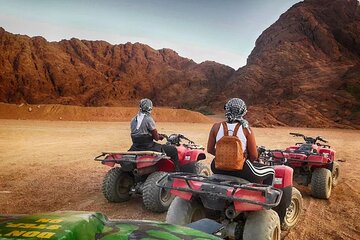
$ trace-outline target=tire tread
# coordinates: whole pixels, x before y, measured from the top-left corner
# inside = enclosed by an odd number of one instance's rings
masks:
[[[143,193],[143,202],[146,209],[151,211],[153,212],[157,212],[159,213],[164,212],[168,209],[172,199],[170,199],[168,204],[164,205],[160,202],[160,197],[159,197],[161,190],[156,184],[157,181],[162,177],[168,173],[159,171],[153,173],[148,176],[144,184]]]
[[[118,195],[116,191],[116,184],[117,180],[121,174],[127,174],[123,172],[122,172],[121,168],[117,167],[110,169],[106,174],[103,180],[102,188],[102,192],[106,199],[110,202],[122,202],[126,201],[130,199],[130,194],[126,195]]]
[[[318,168],[313,171],[311,181],[311,191],[313,196],[317,198],[323,199],[327,199],[329,198],[331,194],[332,184],[332,176],[331,171],[325,168]],[[330,177],[330,186],[329,188],[327,182]]]

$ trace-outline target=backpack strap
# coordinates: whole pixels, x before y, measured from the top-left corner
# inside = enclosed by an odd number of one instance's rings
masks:
[[[237,136],[238,131],[241,125],[242,124],[238,123],[237,124],[235,127],[235,128],[233,132],[233,136]]]
[[[222,124],[224,132],[224,136],[229,136],[228,131],[229,131],[227,126],[226,122],[222,122]]]
[[[226,122],[222,122],[222,124],[224,132],[224,136],[229,136],[229,131],[228,127]],[[231,131],[233,132],[232,136],[237,136],[237,133],[241,125],[242,124],[238,123],[237,124],[235,127],[234,131],[230,130]]]

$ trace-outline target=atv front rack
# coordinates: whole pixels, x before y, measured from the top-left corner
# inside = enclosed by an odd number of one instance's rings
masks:
[[[233,201],[252,204],[259,205],[265,208],[269,209],[275,207],[280,203],[282,196],[282,190],[273,187],[268,185],[253,183],[246,182],[240,183],[230,179],[228,180],[222,180],[204,176],[188,173],[169,173],[160,179],[159,179],[156,184],[159,187],[169,190],[175,190],[185,192],[189,192],[194,194],[205,195],[210,195],[218,197],[229,201]],[[231,193],[227,195],[211,191],[209,191],[198,189],[200,190],[195,189],[191,186],[190,182],[200,182],[207,185],[212,186],[213,190],[217,187],[223,187],[232,188]],[[254,192],[260,192],[265,199],[265,202],[258,201],[236,196],[234,195],[241,189],[248,190]],[[187,187],[173,187],[172,183],[174,179],[180,179],[185,181]],[[166,177],[168,181],[164,181]]]
[[[156,158],[150,160],[146,160],[144,159],[140,161],[143,163],[152,163],[157,162],[162,159],[171,159],[165,153],[150,151],[128,151],[126,152],[103,152],[98,156],[94,158],[95,161],[99,161],[103,163],[110,162],[119,163],[123,162],[127,162],[136,163],[137,161],[137,157],[140,156],[152,156]],[[120,154],[122,158],[117,158]]]
[[[190,149],[197,149],[204,150],[205,148],[201,145],[194,144],[190,143],[186,144],[184,144],[182,145]]]

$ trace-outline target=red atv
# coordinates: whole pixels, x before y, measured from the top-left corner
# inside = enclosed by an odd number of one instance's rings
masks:
[[[102,187],[102,191],[106,199],[111,202],[121,202],[129,200],[132,194],[142,194],[144,204],[147,210],[157,212],[163,212],[167,210],[173,198],[169,192],[156,186],[156,182],[160,179],[165,176],[167,172],[174,172],[175,168],[173,161],[164,153],[160,152],[146,151],[130,151],[126,152],[104,152],[95,158],[95,160],[111,167],[104,178]],[[167,140],[167,144],[175,145],[178,152],[180,170],[184,172],[189,172],[206,175],[210,175],[210,169],[199,161],[206,158],[203,146],[197,144],[180,134],[173,134],[169,136],[163,135]],[[182,140],[187,140],[187,144],[180,144]]]
[[[198,224],[199,219],[203,219],[206,226],[194,227],[198,229],[206,228],[209,224],[210,219],[221,225],[218,232],[212,233],[222,238],[252,240],[275,239],[280,239],[281,229],[287,230],[294,226],[298,220],[302,207],[302,198],[300,192],[296,189],[292,187],[292,178],[293,170],[288,166],[275,166],[275,177],[273,186],[249,182],[243,179],[231,176],[216,174],[209,176],[202,176],[186,173],[171,173],[164,177],[167,181],[160,180],[158,186],[166,189],[170,189],[171,193],[176,196],[169,209],[166,218],[166,222],[179,225],[187,225]]]
[[[302,137],[305,142],[303,143],[297,143],[293,146],[288,147],[285,151],[281,150],[272,150],[269,156],[275,164],[284,164],[294,168],[294,179],[298,184],[308,186],[310,183],[312,195],[317,198],[326,199],[330,197],[332,188],[337,185],[340,171],[338,162],[335,161],[335,151],[328,145],[325,144],[328,142],[318,135],[316,138],[306,136],[299,133],[289,133],[295,137]]]

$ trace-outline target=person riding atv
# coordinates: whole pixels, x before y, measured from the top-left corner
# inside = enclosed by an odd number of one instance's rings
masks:
[[[258,159],[258,155],[254,132],[250,127],[248,122],[243,118],[247,112],[247,108],[244,101],[238,98],[232,98],[224,106],[226,121],[215,123],[212,127],[208,138],[207,151],[215,157],[211,164],[211,169],[213,173],[218,174],[229,175],[242,178],[255,183],[261,183],[271,185],[274,178],[274,168],[253,162]],[[231,131],[232,136],[228,136]]]
[[[128,151],[147,151],[164,152],[173,160],[175,167],[175,171],[180,171],[179,164],[178,153],[176,147],[169,145],[164,145],[154,142],[153,140],[157,141],[165,139],[163,135],[159,134],[156,128],[155,122],[151,116],[151,112],[153,108],[153,102],[149,99],[145,98],[141,100],[139,105],[140,109],[136,116],[132,119],[130,125],[131,129],[131,133],[132,145]]]
[[[211,165],[214,174],[210,176],[205,176],[189,173],[169,173],[157,182],[158,186],[170,191],[175,197],[170,206],[166,216],[167,223],[185,226],[197,222],[205,221],[203,225],[207,226],[209,219],[222,226],[218,236],[227,239],[238,239],[249,240],[280,239],[281,230],[289,230],[298,222],[302,207],[302,197],[299,191],[292,185],[293,168],[282,165],[273,166],[265,165],[257,166],[251,162],[258,159],[254,133],[247,121],[242,118],[246,113],[246,105],[241,99],[233,98],[228,101],[225,106],[225,114],[227,121],[214,124],[209,135],[207,150],[211,154],[216,156]]]

